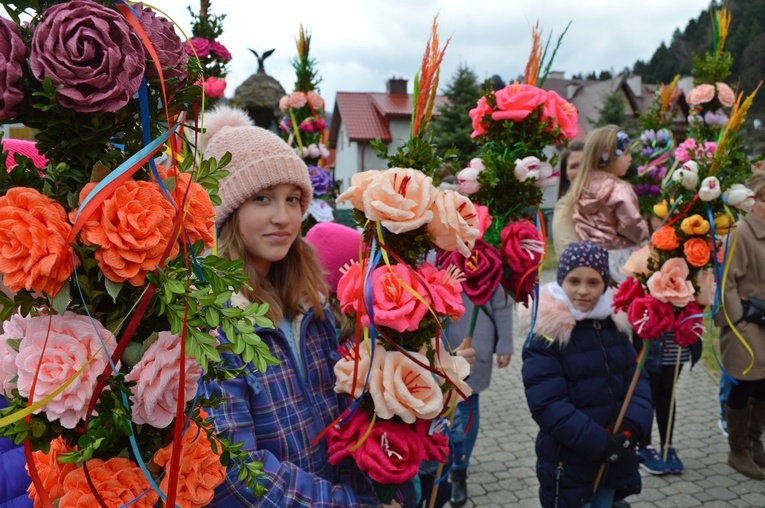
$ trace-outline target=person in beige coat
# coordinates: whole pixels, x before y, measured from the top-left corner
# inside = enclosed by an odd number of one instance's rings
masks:
[[[567,149],[563,151],[560,157],[560,179],[558,199],[555,205],[552,221],[552,234],[553,244],[556,255],[560,256],[568,244],[581,241],[570,214],[566,213],[570,196],[568,192],[571,184],[575,179],[580,167],[583,156],[584,142],[576,141],[571,143]]]
[[[761,441],[762,427],[765,422],[765,326],[743,321],[742,298],[751,297],[765,300],[765,174],[757,174],[749,180],[748,186],[755,194],[755,205],[737,225],[735,232],[736,240],[725,285],[723,305],[728,317],[722,309],[715,315],[715,323],[721,327],[720,344],[723,365],[727,372],[739,382],[733,384],[725,407],[730,451],[728,461],[730,466],[750,478],[765,479],[765,475],[761,469],[765,464],[765,452]],[[751,349],[754,357],[730,327],[731,321]]]

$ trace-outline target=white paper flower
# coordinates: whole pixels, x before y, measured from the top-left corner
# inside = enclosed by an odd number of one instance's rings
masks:
[[[306,214],[304,218],[310,215],[318,222],[328,222],[334,220],[333,211],[332,207],[322,200],[314,197],[309,204]]]
[[[458,173],[457,177],[459,184],[459,192],[467,195],[477,193],[480,189],[480,185],[477,180],[478,173],[486,168],[480,158],[474,158],[468,163],[468,167],[465,168]]]
[[[742,184],[733,184],[728,190],[723,193],[726,202],[730,205],[743,210],[747,211],[753,207],[755,203],[755,196],[753,191]]]
[[[699,178],[696,172],[683,169],[676,169],[672,176],[672,180],[681,184],[685,188],[689,190],[695,190],[699,183]]]
[[[717,198],[721,195],[721,186],[719,181],[715,176],[711,176],[704,179],[701,184],[698,194],[700,199],[704,201],[710,201]]]

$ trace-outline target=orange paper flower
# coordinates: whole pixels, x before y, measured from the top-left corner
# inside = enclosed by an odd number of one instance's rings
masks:
[[[108,507],[114,508],[128,504],[134,508],[152,508],[158,500],[158,494],[149,488],[149,484],[139,468],[129,459],[114,457],[105,462],[99,459],[93,459],[87,462],[88,470],[96,490],[103,499]],[[77,468],[66,476],[64,483],[65,495],[60,499],[59,508],[75,508],[99,506],[90,489],[83,468]]]
[[[654,232],[651,238],[652,243],[657,249],[664,250],[672,250],[677,249],[680,245],[678,238],[674,230],[671,226],[663,226]]]
[[[33,452],[33,457],[40,479],[45,490],[52,501],[56,501],[65,494],[63,483],[68,474],[76,469],[76,465],[72,464],[65,464],[58,461],[59,455],[70,452],[71,449],[60,436],[51,441],[49,453],[46,454],[41,451]],[[42,502],[38,497],[37,490],[33,482],[28,487],[29,498],[33,500],[35,508],[39,508],[43,506]]]
[[[16,292],[22,289],[37,292],[44,292],[51,296],[55,296],[73,271],[72,251],[66,240],[71,230],[71,226],[67,221],[66,213],[62,206],[31,188],[17,187],[9,190],[5,196],[0,197],[0,271],[3,275],[3,281],[10,291]]]
[[[194,421],[190,421],[183,438],[176,504],[182,508],[200,508],[212,502],[215,488],[224,481],[226,474],[226,467],[221,464],[219,454],[214,453],[206,433],[200,429]],[[171,459],[173,443],[156,452],[153,459],[155,463],[161,467],[168,465]],[[165,474],[160,484],[160,489],[164,492],[168,492],[169,474]]]
[[[177,175],[176,186],[172,194],[174,200],[179,209],[184,198],[186,198],[185,207],[179,212],[184,213],[183,221],[184,227],[192,244],[200,240],[204,241],[205,247],[212,248],[215,243],[214,233],[215,217],[214,208],[207,192],[201,185],[193,181],[190,174],[184,172]],[[185,241],[185,238],[179,238],[180,241]]]
[[[691,238],[684,243],[683,248],[686,259],[689,264],[695,267],[701,267],[706,265],[710,261],[711,255],[710,249],[708,243],[704,239],[698,238]]]
[[[87,245],[100,245],[95,256],[106,278],[116,283],[128,282],[136,287],[145,284],[145,273],[155,269],[162,259],[169,241],[175,242],[173,227],[175,211],[156,183],[152,182],[127,180],[95,211],[82,228],[81,239]],[[86,184],[80,194],[80,203],[86,197],[95,184]],[[168,256],[173,257],[180,251],[176,242]],[[69,217],[73,222],[76,213],[74,210]]]

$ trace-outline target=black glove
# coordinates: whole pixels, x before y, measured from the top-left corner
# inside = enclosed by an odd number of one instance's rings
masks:
[[[631,439],[631,433],[628,431],[622,431],[615,434],[609,434],[606,449],[601,459],[602,462],[608,463],[612,463],[623,457],[633,446]]]

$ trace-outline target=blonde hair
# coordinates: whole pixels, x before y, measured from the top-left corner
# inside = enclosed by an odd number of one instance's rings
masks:
[[[569,193],[570,197],[565,212],[569,215],[573,214],[585,190],[589,185],[592,174],[599,169],[611,172],[608,168],[616,158],[616,144],[619,127],[615,125],[609,125],[592,130],[585,138],[583,156],[579,171],[571,185]],[[602,168],[600,166],[601,158],[605,152],[608,156],[609,164]]]
[[[263,276],[255,269],[252,256],[248,253],[239,229],[238,212],[234,211],[226,220],[219,231],[218,246],[219,255],[229,260],[242,260],[244,264],[243,268],[252,289],[242,288],[242,294],[252,302],[268,303],[270,307],[267,316],[275,323],[281,322],[284,318],[293,319],[306,310],[305,305],[312,309],[320,319],[325,319],[323,302],[328,300],[328,290],[322,274],[322,269],[316,258],[313,248],[300,235],[296,238],[284,259],[270,264],[267,275]]]

